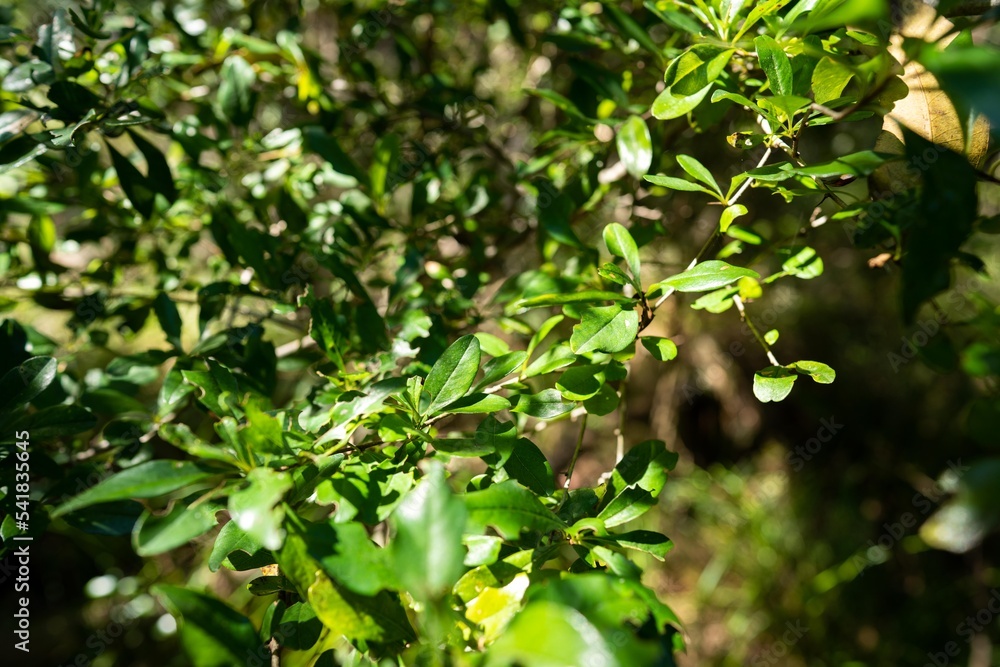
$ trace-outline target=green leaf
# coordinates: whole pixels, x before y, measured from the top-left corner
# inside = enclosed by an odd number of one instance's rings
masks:
[[[364,526],[358,522],[336,523],[332,521],[308,525],[306,533],[306,543],[310,554],[330,577],[351,592],[365,596],[373,596],[386,589],[399,588],[399,582],[395,562],[390,550],[378,547],[372,540]]]
[[[249,620],[214,597],[185,588],[158,584],[153,589],[153,593],[170,612],[181,621],[179,631],[181,643],[194,667],[229,667],[246,662],[247,655],[268,654]]]
[[[731,224],[726,231],[727,236],[751,245],[760,245],[763,241],[762,237],[750,230],[738,225]]]
[[[234,552],[241,552],[245,554],[245,558],[264,555],[268,565],[274,561],[259,542],[240,528],[236,522],[230,520],[222,528],[217,536],[211,553],[209,557],[208,564],[210,571],[216,572]]]
[[[330,134],[323,128],[319,126],[309,126],[302,129],[305,147],[316,153],[330,164],[336,172],[355,178],[362,186],[369,187],[369,177],[364,171],[342,148],[336,138]]]
[[[378,200],[384,195],[392,191],[393,187],[397,184],[395,171],[399,162],[400,148],[400,137],[393,133],[389,133],[379,138],[375,145],[373,162],[369,170],[369,175],[373,199]]]
[[[862,151],[840,157],[830,161],[810,166],[800,167],[790,162],[781,163],[755,169],[746,172],[749,176],[759,181],[773,182],[782,181],[795,176],[805,176],[823,178],[846,176],[863,177],[869,175],[891,157],[885,154],[872,151]]]
[[[570,348],[568,342],[562,342],[555,345],[541,355],[526,368],[522,374],[522,379],[526,379],[540,375],[547,374],[554,371],[569,365],[576,361],[577,357]]]
[[[322,622],[318,618],[309,603],[297,602],[288,607],[281,615],[278,627],[281,646],[296,650],[307,650],[311,648],[319,641],[323,628]],[[316,662],[317,667],[322,663]]]
[[[829,366],[820,362],[810,361],[797,361],[787,367],[809,376],[816,382],[823,384],[830,384],[835,380],[836,374],[834,370]]]
[[[281,572],[292,581],[300,595],[305,597],[325,626],[353,641],[364,640],[387,642],[412,639],[414,635],[398,598],[384,591],[372,596],[359,595],[321,569],[311,549],[324,544],[329,548],[336,538],[321,538],[331,532],[321,524],[308,525],[290,513],[286,519],[287,536],[281,550],[277,554]]]
[[[615,468],[610,479],[604,486],[602,499],[597,517],[608,527],[616,526],[632,520],[643,514],[656,504],[656,500],[666,481],[668,471],[673,469],[678,459],[678,454],[667,450],[664,442],[656,440],[647,440],[630,449]]]
[[[490,360],[483,365],[483,378],[473,387],[473,391],[480,391],[502,380],[520,368],[526,359],[528,354],[524,351],[513,351]]]
[[[819,104],[823,104],[840,97],[844,89],[854,75],[854,71],[849,67],[828,56],[820,60],[813,71],[811,83],[815,101]]]
[[[570,116],[576,119],[587,121],[586,117],[572,101],[552,90],[544,89],[527,88],[522,91],[548,101],[564,111]]]
[[[492,416],[487,416],[476,430],[475,441],[478,445],[489,448],[499,454],[498,466],[503,466],[513,449],[514,444],[517,440],[517,430],[512,422],[501,422]]]
[[[135,525],[132,537],[133,547],[138,555],[145,557],[161,554],[181,546],[214,528],[217,523],[215,513],[222,508],[210,503],[203,503],[192,507],[177,502],[167,514],[152,513],[147,509]]]
[[[682,169],[697,180],[708,186],[715,193],[721,198],[721,191],[717,183],[709,170],[696,159],[686,155],[677,155],[676,159]]]
[[[278,506],[285,493],[292,488],[292,481],[288,473],[276,471],[265,467],[256,467],[247,475],[247,487],[230,494],[228,508],[233,520],[246,534],[269,550],[275,550],[281,547],[285,533],[281,527],[285,512]]]
[[[733,304],[732,297],[738,294],[738,288],[732,287],[713,291],[700,297],[691,304],[692,310],[704,309],[712,313],[719,313],[724,312],[730,308]]]
[[[468,513],[469,532],[482,534],[488,526],[494,528],[507,539],[516,539],[522,530],[528,530],[546,533],[552,531],[565,530],[568,526],[541,503],[533,492],[511,479],[479,491],[470,492],[463,497]]]
[[[39,60],[32,60],[18,65],[10,69],[3,81],[2,88],[6,91],[12,93],[26,92],[39,85],[51,84],[55,78],[54,70],[50,64]]]
[[[719,228],[722,233],[726,232],[736,218],[748,214],[748,209],[741,204],[736,204],[727,207],[723,212],[720,218]]]
[[[625,303],[635,301],[631,298],[615,292],[592,290],[578,292],[542,295],[518,301],[513,305],[518,309],[526,309],[556,305],[562,305],[580,303],[592,303],[612,301]]]
[[[643,178],[652,184],[680,191],[701,192],[717,197],[716,193],[701,185],[679,178],[662,175],[648,175]]]
[[[649,130],[645,122],[641,117],[633,115],[624,121],[617,132],[616,141],[618,153],[629,174],[636,178],[640,178],[649,171],[652,161],[652,142]]]
[[[544,200],[539,197],[537,209],[538,224],[545,234],[560,243],[582,250],[584,247],[572,227],[573,214],[576,209],[576,202],[566,193],[561,193],[550,204],[542,206]]]
[[[778,43],[772,38],[762,34],[755,39],[755,44],[760,64],[766,75],[772,91],[776,95],[793,95],[793,71],[788,57]]]
[[[220,81],[216,96],[216,101],[219,113],[235,125],[246,125],[252,118],[257,99],[253,87],[257,79],[255,69],[242,57],[234,54],[226,58],[219,72]]]
[[[495,450],[489,446],[478,442],[472,438],[445,438],[433,440],[433,446],[436,451],[452,456],[471,458],[477,458],[487,456],[494,453]]]
[[[518,482],[539,495],[551,495],[555,487],[553,471],[545,456],[535,444],[526,438],[520,438],[514,445],[510,454],[503,467],[510,478]]]
[[[777,121],[769,112],[742,95],[724,90],[717,90],[712,94],[711,102],[716,103],[722,100],[728,100],[747,108],[751,110],[773,122]]]
[[[757,2],[743,23],[739,30],[732,39],[732,43],[735,43],[762,18],[776,15],[779,9],[785,6],[791,0],[766,0],[763,2]],[[815,1],[810,4],[816,5]]]
[[[624,533],[611,535],[606,538],[623,547],[648,553],[662,562],[674,546],[672,541],[664,535],[656,532],[644,530],[637,530]]]
[[[653,55],[660,55],[661,50],[651,38],[645,28],[638,23],[629,14],[610,2],[604,2],[603,8],[609,20],[613,23],[623,36],[634,40]]]
[[[547,389],[535,394],[522,394],[518,396],[518,402],[510,411],[525,414],[529,416],[544,420],[552,419],[571,411],[574,407],[573,403],[564,402],[560,393],[557,389]]]
[[[662,9],[655,0],[645,0],[643,6],[651,13],[668,25],[682,32],[686,32],[696,36],[700,35],[704,28],[690,15],[684,12]]]
[[[638,290],[641,289],[635,280],[622,269],[615,264],[611,263],[604,263],[598,270],[598,274],[601,278],[620,285],[631,285]]]
[[[709,260],[700,263],[681,273],[670,277],[650,287],[647,294],[653,294],[657,289],[672,288],[680,292],[693,292],[714,290],[732,283],[743,277],[759,278],[759,273],[745,268],[733,266],[720,260]]]
[[[255,578],[248,582],[247,588],[251,595],[258,596],[264,596],[276,594],[285,591],[294,593],[295,589],[291,583],[286,577],[278,575],[266,575]]]
[[[620,306],[589,307],[583,311],[581,322],[574,326],[570,341],[570,347],[574,353],[580,355],[596,351],[610,353],[620,352],[633,343],[638,332],[639,322],[639,315],[634,309]]]
[[[22,416],[12,424],[9,431],[0,434],[0,443],[8,443],[13,442],[15,433],[21,431],[28,431],[33,439],[46,440],[88,431],[96,426],[97,420],[93,413],[78,405],[53,405]]]
[[[171,203],[175,202],[178,195],[170,168],[166,158],[162,152],[138,133],[129,128],[128,133],[146,161],[148,183],[155,191],[164,196],[167,201]]]
[[[669,361],[677,357],[677,345],[670,339],[659,337],[642,337],[640,340],[642,344],[650,353],[653,357],[659,361]]]
[[[110,155],[121,186],[132,206],[146,219],[151,218],[154,212],[156,190],[147,179],[127,158],[123,156],[109,144],[105,143]]]
[[[822,260],[813,248],[805,246],[801,247],[790,248],[786,250],[790,256],[782,265],[782,270],[795,276],[802,279],[811,279],[819,276],[823,273],[824,265]]]
[[[651,107],[652,116],[660,120],[667,120],[684,116],[698,106],[714,85],[710,83],[701,89],[691,94],[676,93],[669,87],[658,94]]]
[[[473,334],[480,341],[481,352],[492,357],[500,357],[511,352],[509,345],[507,342],[495,335],[485,332],[480,331]]]
[[[556,382],[556,387],[565,399],[572,401],[583,401],[596,395],[604,384],[605,380],[605,365],[587,365],[574,366],[566,370]]]
[[[503,539],[497,536],[483,535],[472,535],[463,537],[463,543],[467,546],[468,550],[464,564],[469,567],[477,567],[483,565],[490,565],[494,563],[498,560],[501,548],[503,545]]]
[[[8,412],[14,408],[27,404],[49,386],[56,378],[58,363],[53,357],[38,357],[28,358],[18,366],[6,372],[0,380],[0,413]]]
[[[674,93],[686,95],[698,94],[707,86],[712,84],[725,70],[735,50],[712,44],[701,42],[692,46],[670,62],[664,74],[664,81]]]
[[[624,667],[614,656],[612,646],[601,633],[582,613],[571,607],[544,600],[531,603],[516,616],[508,628],[490,648],[487,667],[499,667],[509,665],[530,665],[534,667],[565,667],[569,665],[586,665],[590,667]]]
[[[446,481],[443,466],[437,464],[409,493],[391,516],[390,522],[396,531],[390,547],[395,570],[403,587],[418,600],[425,602],[439,598],[448,592],[464,571],[465,550],[462,539],[467,513],[462,501],[453,494]]]
[[[154,311],[168,340],[178,351],[181,347],[180,337],[182,322],[176,305],[165,292],[161,292],[157,296],[153,304]]]
[[[445,406],[464,396],[472,386],[478,372],[481,356],[479,340],[473,335],[467,335],[460,338],[448,347],[432,368],[424,383],[424,395],[429,402],[423,413],[427,416],[434,416]]]
[[[511,405],[509,400],[501,396],[493,394],[474,393],[458,400],[440,409],[440,413],[459,414],[491,413],[510,408]]]
[[[786,398],[791,391],[797,375],[793,372],[785,368],[777,366],[771,366],[754,374],[753,391],[754,395],[762,402],[777,402]]]
[[[634,278],[638,283],[640,276],[641,264],[637,245],[628,230],[618,223],[611,223],[605,227],[603,234],[605,243],[610,253],[614,256],[625,259]]]
[[[588,413],[597,416],[601,416],[609,414],[617,408],[619,401],[619,395],[610,385],[604,384],[596,395],[584,401],[584,407]]]
[[[102,481],[67,501],[52,512],[52,516],[56,517],[91,505],[119,500],[138,498],[152,498],[164,495],[185,487],[202,482],[214,476],[214,472],[200,464],[184,461],[154,460],[126,469]]]

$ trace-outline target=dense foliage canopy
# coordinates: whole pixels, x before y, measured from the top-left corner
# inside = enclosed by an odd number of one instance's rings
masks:
[[[73,544],[106,573],[87,584],[92,597],[91,624],[183,646],[176,658],[99,633],[38,663],[58,664],[623,666],[684,664],[685,643],[701,645],[655,573],[671,567],[663,521],[683,503],[669,492],[681,450],[711,457],[709,439],[678,442],[676,410],[665,428],[633,418],[636,404],[694,405],[729,381],[763,405],[741,403],[726,419],[748,422],[785,408],[823,414],[805,448],[788,452],[778,464],[799,471],[848,423],[858,433],[893,412],[837,399],[837,385],[907,384],[898,373],[918,364],[948,378],[927,417],[961,417],[953,441],[909,449],[901,430],[887,436],[899,477],[942,478],[939,497],[898,535],[888,515],[889,544],[819,542],[818,569],[798,605],[812,617],[826,613],[819,596],[860,576],[902,540],[907,554],[938,550],[975,556],[967,589],[981,595],[1000,580],[982,545],[1000,524],[999,349],[995,284],[998,183],[990,150],[991,128],[1000,127],[1000,57],[992,12],[969,4],[835,0],[584,2],[153,2],[6,9],[0,29],[0,306],[3,553],[34,537],[33,604],[40,604],[44,544]],[[786,643],[736,648],[718,664],[779,664],[793,643],[780,626],[769,631]],[[880,654],[859,630],[875,664],[916,664],[939,649],[892,645]],[[911,327],[889,350],[871,344],[862,315]],[[719,320],[739,332],[710,360],[696,341]],[[838,323],[829,288],[873,303]],[[841,354],[828,337],[833,329],[868,352]],[[781,540],[769,537],[753,555],[766,570]],[[743,507],[744,520],[768,535],[767,513]],[[31,653],[44,656],[46,631],[36,615]],[[804,657],[802,664],[848,664],[838,655]],[[712,587],[714,557],[697,582]],[[721,473],[733,494],[739,474]]]

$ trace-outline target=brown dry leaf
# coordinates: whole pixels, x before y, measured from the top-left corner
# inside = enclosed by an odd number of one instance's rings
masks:
[[[900,4],[903,15],[898,32],[890,38],[889,53],[904,66],[902,79],[909,91],[906,97],[896,102],[892,112],[883,119],[883,131],[876,140],[875,151],[902,154],[904,150],[901,124],[922,137],[956,152],[966,154],[974,166],[981,166],[987,151],[989,140],[989,125],[985,117],[979,116],[974,123],[967,146],[965,137],[964,124],[953,105],[936,80],[919,62],[907,60],[902,47],[904,38],[916,38],[946,46],[955,35],[944,38],[954,26],[949,20],[938,16],[934,8],[917,0],[905,0]],[[891,163],[882,167],[872,175],[873,193],[895,192],[916,184],[918,177],[903,164]]]

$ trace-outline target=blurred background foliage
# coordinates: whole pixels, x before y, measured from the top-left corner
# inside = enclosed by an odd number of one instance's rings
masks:
[[[720,181],[757,165],[758,153],[731,146],[721,138],[747,129],[744,117],[707,104],[687,119],[653,121],[647,110],[662,87],[664,66],[685,44],[682,10],[665,22],[655,15],[682,3],[552,3],[506,0],[403,2],[134,2],[101,27],[116,39],[98,53],[82,47],[91,16],[79,10],[67,41],[50,26],[64,68],[78,68],[103,95],[65,86],[59,107],[81,109],[79,117],[19,117],[23,93],[57,75],[29,65],[32,42],[3,27],[4,120],[58,126],[46,151],[0,136],[4,164],[30,153],[36,161],[0,174],[3,364],[57,351],[63,373],[48,403],[79,397],[103,429],[69,457],[85,463],[115,438],[107,420],[124,413],[141,426],[165,376],[130,355],[171,344],[225,351],[277,403],[309,397],[307,319],[292,303],[306,281],[345,298],[340,316],[356,344],[375,343],[364,321],[371,305],[348,277],[359,274],[379,302],[409,302],[390,324],[425,340],[415,363],[435,359],[456,333],[481,324],[503,336],[504,293],[520,280],[569,281],[608,221],[626,223],[643,248],[644,265],[654,280],[681,271],[716,226],[717,212],[699,193],[654,191],[621,168],[611,127],[633,113],[646,114],[654,151],[650,173],[673,171],[675,154],[696,155]],[[1000,268],[995,235],[978,234],[963,248],[984,264],[956,268],[946,310],[959,331],[975,326],[988,348],[962,355],[915,342],[935,318],[926,312],[905,324],[898,265],[854,244],[854,228],[835,218],[813,228],[815,200],[784,202],[766,189],[750,188],[741,201],[750,212],[739,223],[769,242],[807,236],[826,264],[821,277],[774,288],[753,315],[768,329],[781,326],[780,357],[822,359],[838,370],[836,384],[800,387],[786,402],[761,404],[752,397],[751,378],[767,361],[736,313],[707,317],[679,298],[668,302],[649,332],[674,338],[682,353],[671,364],[635,363],[628,381],[628,438],[661,438],[682,457],[646,527],[664,531],[677,545],[665,562],[644,562],[649,582],[682,618],[689,647],[680,665],[1000,665],[1000,623],[982,613],[1000,586],[995,533],[956,553],[930,547],[919,528],[976,474],[996,496],[997,475],[968,468],[997,454],[1000,434],[994,273]],[[85,648],[94,665],[182,665],[171,618],[143,591],[149,582],[191,578],[239,606],[252,603],[237,573],[214,575],[202,566],[204,543],[143,560],[134,555],[127,537],[89,536],[55,524],[36,553],[35,641],[29,664],[66,664]],[[801,152],[815,162],[874,147],[882,119],[874,117],[804,131]],[[577,470],[582,486],[614,466],[616,423],[606,419],[588,434]],[[5,7],[0,22],[35,36],[65,4],[44,1]],[[536,438],[556,470],[566,469],[577,429],[553,424]],[[61,488],[72,495],[101,465],[79,465]],[[997,185],[980,184],[980,214],[998,214]],[[989,20],[973,24],[975,43],[996,45],[1000,35]],[[101,634],[124,607],[133,621],[106,642]],[[156,438],[133,442],[125,456],[149,457]],[[950,641],[959,655],[935,664]],[[981,170],[997,174],[991,152]],[[978,612],[981,631],[965,631]],[[3,585],[4,609],[14,593]]]

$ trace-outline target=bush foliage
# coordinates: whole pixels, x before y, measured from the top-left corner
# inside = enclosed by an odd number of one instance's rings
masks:
[[[3,549],[21,532],[126,537],[143,560],[190,551],[190,566],[142,582],[175,618],[190,665],[260,664],[596,665],[670,665],[685,643],[668,597],[646,585],[642,569],[666,557],[673,543],[638,520],[655,506],[678,454],[625,430],[628,380],[637,363],[668,365],[685,352],[677,300],[706,317],[739,317],[760,349],[761,364],[748,382],[759,402],[818,400],[835,377],[822,348],[780,361],[779,330],[754,324],[754,310],[781,286],[820,277],[825,263],[809,237],[835,227],[875,261],[900,269],[899,307],[905,322],[924,322],[957,292],[977,306],[960,324],[941,316],[918,353],[933,368],[956,369],[992,388],[1000,368],[995,307],[980,289],[954,279],[986,268],[967,244],[999,228],[980,200],[991,123],[1000,124],[1000,55],[969,36],[994,15],[945,21],[927,7],[852,0],[510,3],[153,3],[139,8],[99,1],[13,19],[1,28],[3,84],[0,157],[3,216],[2,433],[6,443]],[[966,552],[999,522],[996,459],[984,459],[921,534],[930,546]],[[595,427],[617,462],[593,486],[577,484],[573,467]],[[862,151],[837,151],[831,131],[885,117],[884,133]],[[570,460],[549,460],[535,434],[567,421],[576,443]],[[255,574],[242,597],[212,583],[222,569]],[[996,402],[977,406],[986,413],[972,437],[995,437]],[[683,223],[696,209],[713,221],[707,232]]]

